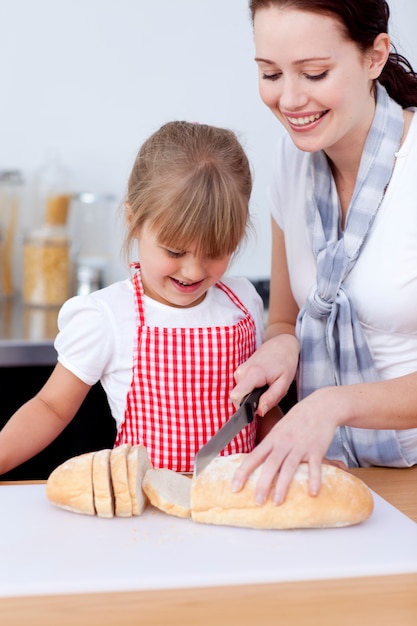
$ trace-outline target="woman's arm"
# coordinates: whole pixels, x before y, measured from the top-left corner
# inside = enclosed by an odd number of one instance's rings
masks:
[[[317,495],[321,485],[321,465],[338,426],[345,425],[360,428],[401,430],[399,429],[417,428],[417,372],[408,375],[385,381],[323,388],[314,392],[298,403],[284,416],[246,459],[236,472],[233,483],[234,490],[238,491],[243,485],[252,471],[263,462],[263,470],[257,485],[256,495],[258,503],[263,503],[268,496],[274,480],[278,476],[273,496],[274,500],[278,505],[284,501],[289,485],[300,462],[307,462],[309,466],[310,484],[310,494]]]
[[[417,373],[390,380],[337,387],[329,387],[318,390],[299,402],[277,423],[248,456],[236,473],[233,484],[234,490],[239,490],[256,467],[264,463],[263,471],[257,486],[257,499],[261,504],[270,492],[272,483],[278,475],[274,495],[277,504],[284,500],[294,473],[301,462],[307,462],[309,466],[311,494],[317,494],[321,484],[321,465],[338,426],[344,425],[361,428],[378,429],[403,429],[417,427]],[[237,403],[245,393],[266,383],[271,387],[261,396],[259,413],[263,415],[284,396],[295,375],[299,355],[298,342],[295,337],[295,326],[298,309],[291,292],[286,261],[284,236],[278,226],[272,222],[272,254],[270,310],[266,341],[245,364],[239,367],[236,373],[237,384],[232,393],[232,399]]]
[[[292,295],[289,278],[283,232],[272,218],[272,259],[270,289],[269,317],[263,345],[243,364],[235,372],[236,385],[231,394],[231,398],[237,407],[243,397],[254,388],[268,384],[270,388],[261,396],[258,413],[263,416],[282,399],[285,395],[294,379],[298,363],[299,345],[295,335],[295,325],[298,312],[298,307]]]
[[[38,394],[19,408],[8,421],[0,432],[0,474],[8,472],[47,447],[64,429],[73,418],[80,407],[88,392],[90,387],[58,363],[47,381]]]

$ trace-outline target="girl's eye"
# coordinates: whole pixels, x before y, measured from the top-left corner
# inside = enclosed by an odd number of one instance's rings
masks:
[[[319,81],[325,79],[328,74],[328,69],[320,74],[316,75],[305,74],[305,75],[308,80],[315,81]]]
[[[185,252],[180,251],[176,251],[168,249],[165,249],[166,254],[170,257],[173,258],[179,258],[183,256],[184,256]]]

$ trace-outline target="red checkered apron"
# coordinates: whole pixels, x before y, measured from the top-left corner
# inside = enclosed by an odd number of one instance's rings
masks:
[[[164,467],[180,472],[192,472],[194,459],[197,452],[231,416],[235,410],[229,398],[229,394],[234,385],[233,373],[239,365],[248,359],[256,348],[256,331],[253,317],[233,292],[221,282],[215,286],[225,292],[236,306],[244,312],[244,318],[233,326],[194,328],[168,328],[150,327],[145,324],[143,290],[139,270],[133,278],[137,316],[137,340],[135,344],[132,382],[128,393],[124,420],[119,429],[115,445],[125,443],[145,445],[154,467]],[[226,447],[222,454],[251,451],[255,444],[256,418]]]

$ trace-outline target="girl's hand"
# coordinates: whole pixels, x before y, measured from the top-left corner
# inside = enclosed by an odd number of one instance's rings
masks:
[[[289,486],[300,463],[305,462],[309,464],[309,491],[312,496],[317,495],[321,486],[321,465],[338,424],[330,408],[330,403],[326,397],[333,391],[327,388],[315,392],[294,406],[272,429],[252,452],[245,459],[236,472],[232,482],[232,489],[236,492],[242,488],[249,476],[257,467],[263,463],[263,468],[256,489],[256,502],[261,505],[265,502],[269,495],[275,478],[277,478],[273,494],[273,501],[277,504],[281,504],[285,499]]]
[[[259,403],[258,414],[263,416],[285,396],[294,379],[298,363],[299,349],[298,341],[292,334],[280,334],[268,340],[244,363],[235,371],[236,386],[229,395],[237,408],[243,397],[255,388],[268,384],[269,388],[261,397]]]

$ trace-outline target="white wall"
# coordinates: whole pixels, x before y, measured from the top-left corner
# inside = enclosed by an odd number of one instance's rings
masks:
[[[269,219],[265,191],[269,175],[269,161],[279,126],[258,98],[256,68],[253,58],[252,32],[246,0],[0,0],[0,57],[2,61],[2,85],[0,103],[0,169],[20,168],[29,186],[35,170],[51,147],[57,149],[70,170],[73,189],[112,192],[122,201],[128,175],[138,148],[145,138],[165,121],[178,118],[227,126],[238,132],[252,162],[255,178],[252,206],[257,235],[235,264],[233,271],[255,279],[269,276]],[[393,23],[391,32],[400,49],[417,67],[417,0],[391,0]],[[114,261],[112,280],[124,276],[127,270],[119,259],[120,233],[116,228],[113,245]],[[22,211],[31,211],[28,197]]]

